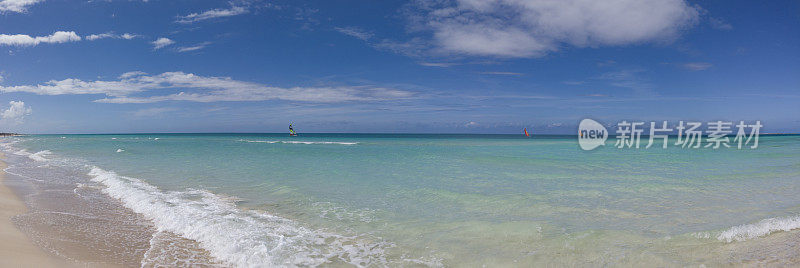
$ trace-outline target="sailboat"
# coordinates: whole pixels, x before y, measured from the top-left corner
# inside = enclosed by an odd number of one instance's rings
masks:
[[[290,123],[289,126],[289,132],[290,136],[298,136],[298,135],[294,130],[292,126],[292,123]]]
[[[523,131],[524,131],[524,135],[527,137],[530,137],[530,134],[528,133],[526,128],[524,128]]]

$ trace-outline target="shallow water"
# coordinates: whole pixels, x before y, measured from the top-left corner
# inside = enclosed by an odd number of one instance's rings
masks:
[[[23,175],[32,182],[56,184],[55,189],[73,191],[92,189],[110,199],[95,198],[85,202],[105,202],[123,207],[136,217],[119,219],[129,225],[135,222],[144,230],[122,230],[140,238],[120,240],[148,242],[144,245],[125,245],[111,251],[132,251],[145,263],[200,263],[239,266],[264,264],[294,266],[335,265],[384,266],[530,265],[537,264],[590,266],[648,263],[670,266],[758,263],[767,264],[796,263],[799,246],[795,228],[800,228],[800,136],[761,136],[759,149],[683,149],[678,147],[642,149],[618,149],[607,146],[588,152],[580,150],[574,137],[545,136],[529,139],[507,135],[410,135],[310,134],[297,137],[263,134],[156,134],[148,135],[41,135],[5,139],[3,145],[11,163],[8,172]]]

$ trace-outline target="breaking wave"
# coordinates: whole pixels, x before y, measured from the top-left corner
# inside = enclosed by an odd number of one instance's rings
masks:
[[[308,229],[291,220],[261,212],[241,210],[231,200],[203,190],[170,191],[166,192],[138,179],[121,176],[94,166],[89,173],[92,180],[106,186],[103,192],[123,202],[125,206],[153,221],[159,232],[170,232],[198,242],[200,246],[209,252],[212,257],[224,263],[239,267],[266,266],[314,266],[334,262],[350,263],[357,266],[386,265],[385,250],[393,245],[384,241],[354,236],[346,236]]]
[[[800,216],[794,216],[792,217],[785,217],[764,219],[756,223],[736,226],[724,231],[720,235],[716,236],[718,240],[729,242],[736,241],[742,241],[754,238],[765,236],[775,232],[784,231],[789,231],[800,228]]]
[[[52,153],[48,150],[44,150],[31,154],[27,154],[28,158],[41,162],[48,161],[48,159],[44,157],[51,154]]]
[[[243,142],[258,143],[267,143],[272,144],[276,143],[289,144],[328,144],[349,145],[355,145],[359,143],[357,142],[343,142],[321,141],[277,141],[257,140],[238,140]]]

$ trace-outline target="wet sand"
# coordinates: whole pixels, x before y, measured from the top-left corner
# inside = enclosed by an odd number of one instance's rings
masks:
[[[75,266],[67,261],[47,253],[42,249],[34,245],[29,238],[14,225],[12,221],[12,217],[26,212],[27,210],[23,202],[7,187],[3,184],[5,176],[5,172],[1,171],[7,166],[4,162],[0,161],[0,267],[54,267]],[[5,157],[0,153],[0,159]]]
[[[198,243],[167,232],[157,232],[150,221],[123,206],[120,202],[103,194],[101,188],[86,182],[76,183],[75,178],[64,170],[56,168],[48,171],[46,180],[40,181],[18,174],[19,170],[0,171],[4,175],[0,195],[2,199],[2,235],[0,239],[0,267],[189,267],[205,267],[215,264],[208,252],[200,248]],[[5,169],[9,163],[0,161],[0,170]]]

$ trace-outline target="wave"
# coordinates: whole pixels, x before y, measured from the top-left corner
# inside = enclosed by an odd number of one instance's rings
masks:
[[[270,144],[274,143],[278,143],[281,141],[269,141],[253,140],[237,140],[242,142],[259,143],[270,143]]]
[[[729,242],[736,241],[742,241],[754,238],[765,236],[775,232],[784,231],[788,231],[800,228],[800,216],[795,216],[791,217],[785,217],[765,219],[753,224],[747,224],[736,226],[724,231],[720,235],[716,236],[718,240]]]
[[[17,150],[13,152],[13,154],[21,156],[27,156],[31,155],[31,153],[24,149],[19,149],[21,150]]]
[[[343,142],[321,141],[276,141],[256,140],[238,140],[243,142],[260,143],[268,143],[272,144],[276,143],[291,144],[328,144],[349,145],[353,145],[360,144],[357,142]]]
[[[267,266],[315,266],[336,261],[343,261],[357,266],[386,265],[385,249],[394,246],[389,243],[365,238],[346,236],[308,229],[291,220],[261,212],[241,210],[231,200],[203,190],[170,191],[165,192],[152,185],[137,179],[121,176],[113,172],[94,167],[88,172],[92,180],[107,187],[102,191],[110,196],[119,200],[127,207],[151,220],[159,232],[169,232],[195,241],[214,258],[224,263],[238,267]]]
[[[52,153],[48,150],[44,150],[36,153],[30,154],[27,156],[31,159],[42,162],[46,161],[50,160],[44,157],[45,156],[49,155]]]
[[[37,161],[42,162],[50,160],[44,157],[45,156],[50,155],[52,152],[48,150],[45,150],[34,153],[31,153],[24,149],[14,151],[13,154],[21,156],[26,156],[31,159]]]

